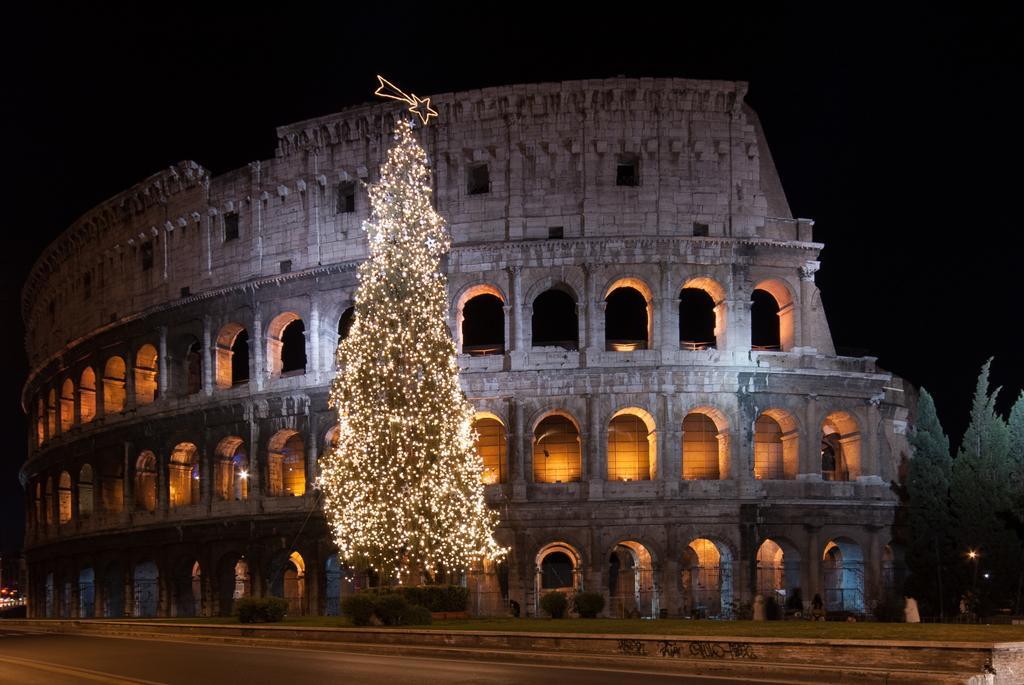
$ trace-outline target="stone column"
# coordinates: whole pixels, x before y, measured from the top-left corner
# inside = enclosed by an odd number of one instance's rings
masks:
[[[820,267],[820,261],[808,261],[799,268],[800,284],[800,328],[798,345],[806,350],[813,350],[816,346],[813,338],[811,308],[816,289],[815,276]]]
[[[202,383],[203,393],[207,396],[212,395],[213,391],[214,365],[215,353],[212,336],[212,324],[210,316],[204,316],[203,320],[202,343]]]
[[[532,440],[528,437],[529,427],[525,424],[524,407],[522,401],[509,398],[511,423],[510,430],[512,440],[510,442],[514,449],[513,484],[513,501],[525,501],[527,497],[527,484],[531,477],[527,470],[532,467],[532,459],[527,459],[527,451],[532,444]]]
[[[511,346],[512,359],[521,361],[525,353],[524,328],[524,319],[526,312],[524,308],[521,278],[521,266],[509,266],[507,269],[510,295],[509,310],[507,316],[511,317]],[[520,365],[514,361],[513,367]]]
[[[258,303],[254,303],[254,317],[252,334],[250,338],[250,388],[255,384],[255,391],[263,391],[265,379],[269,374],[269,369],[265,362],[264,335],[261,316]]]
[[[137,403],[135,383],[135,358],[130,352],[126,355],[125,362],[125,413],[133,411],[137,408]]]
[[[122,489],[124,501],[121,509],[125,512],[131,512],[135,510],[135,498],[134,494],[136,459],[134,443],[128,442],[124,442],[124,448],[123,485]],[[102,488],[100,472],[98,468],[94,470],[94,494],[98,494]],[[98,510],[97,506],[94,511]]]
[[[821,469],[821,453],[820,446],[821,440],[817,401],[817,395],[808,395],[805,407],[805,417],[801,442],[800,469],[799,479],[806,480],[822,480]]]
[[[307,358],[311,363],[311,370],[317,380],[320,381],[320,373],[322,366],[320,356],[321,354],[319,301],[316,297],[311,297],[310,322],[310,328],[307,340],[308,353]]]
[[[660,266],[658,291],[655,295],[655,302],[659,313],[660,347],[664,354],[670,351],[679,350],[679,337],[678,333],[679,315],[678,297],[673,297],[673,289],[671,281],[671,274],[667,264],[661,263]]]
[[[802,578],[803,596],[805,610],[809,610],[814,594],[822,594],[821,559],[822,551],[819,539],[821,529],[817,526],[807,526],[807,543],[805,549],[806,562],[803,569],[806,575]]]
[[[168,389],[169,385],[168,381],[167,346],[167,335],[168,331],[166,326],[159,326],[159,333],[158,363],[157,380],[157,399],[166,399],[168,396]]]
[[[157,510],[162,516],[166,516],[170,508],[169,497],[169,451],[166,445],[162,447],[156,455],[157,467],[156,481],[157,485]]]
[[[597,400],[591,393],[585,396],[586,406],[586,421],[581,439],[582,445],[583,467],[581,471],[589,476],[589,499],[596,500],[603,500],[603,486],[608,477],[607,460],[603,446],[605,442],[602,438],[600,408]]]
[[[105,386],[104,379],[105,376],[103,368],[97,369],[94,366],[95,380],[95,420],[102,420],[105,416]],[[46,423],[44,420],[44,433]]]

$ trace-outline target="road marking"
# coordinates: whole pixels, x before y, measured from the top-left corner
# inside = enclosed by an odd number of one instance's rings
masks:
[[[167,685],[161,682],[126,677],[94,670],[73,667],[24,658],[0,655],[0,662],[68,676],[73,676],[85,680],[111,685]]]

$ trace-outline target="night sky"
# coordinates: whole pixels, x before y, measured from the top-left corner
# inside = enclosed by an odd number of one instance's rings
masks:
[[[96,9],[92,3],[29,9],[19,3],[5,10],[2,34],[3,234],[0,303],[5,329],[0,404],[7,449],[0,465],[0,548],[20,547],[24,508],[17,473],[25,457],[26,425],[19,392],[27,374],[18,296],[30,266],[46,244],[89,208],[170,164],[192,158],[218,174],[273,155],[276,127],[372,99],[377,72],[422,95],[506,84],[617,76],[669,76],[750,81],[748,101],[759,114],[794,215],[816,219],[815,239],[826,243],[818,279],[836,345],[877,355],[879,364],[935,394],[942,421],[955,442],[963,431],[977,371],[990,356],[1005,411],[1024,385],[1024,357],[1020,353],[1024,146],[1021,130],[1022,17],[1007,10],[960,14],[913,8],[843,6],[847,13],[830,15],[809,7],[777,6],[748,11],[729,2],[727,11],[640,15],[642,4],[588,5],[552,12],[553,3],[532,7],[476,3],[449,14],[441,5],[390,3],[376,14],[347,3],[223,7],[158,2],[159,14],[132,6]]]

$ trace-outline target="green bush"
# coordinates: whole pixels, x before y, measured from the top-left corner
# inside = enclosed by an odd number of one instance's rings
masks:
[[[279,622],[283,620],[287,614],[288,604],[286,600],[274,597],[267,598],[242,598],[235,600],[234,610],[238,617],[240,623],[262,623]]]
[[[540,603],[540,608],[553,619],[557,619],[564,618],[568,605],[568,600],[564,592],[557,591],[550,591],[541,596]]]
[[[389,593],[387,594],[380,594],[373,598],[374,612],[377,617],[384,625],[391,626],[402,625],[403,618],[409,610],[410,604],[403,596],[397,593]]]
[[[371,624],[374,613],[374,598],[368,594],[360,593],[344,597],[341,602],[341,608],[343,615],[348,616],[354,625],[359,626],[365,626]]]
[[[428,625],[432,623],[432,616],[430,611],[425,607],[413,604],[407,604],[406,608],[401,616],[401,625]]]
[[[583,618],[595,618],[604,609],[605,603],[604,597],[601,593],[595,592],[579,592],[574,596],[573,601],[574,610]]]
[[[422,606],[433,612],[454,612],[465,611],[468,605],[469,595],[468,588],[457,585],[422,585],[420,586],[398,586],[391,589],[403,596],[410,604]]]

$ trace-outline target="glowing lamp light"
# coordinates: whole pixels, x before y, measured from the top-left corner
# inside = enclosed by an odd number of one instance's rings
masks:
[[[967,554],[968,558],[969,558],[973,560],[977,558],[978,557],[978,553],[974,550],[969,550]]]
[[[382,76],[378,75],[379,86],[374,93],[375,95],[404,102],[410,105],[408,111],[418,116],[424,124],[428,123],[429,119],[438,115],[437,111],[432,108],[430,102],[430,98],[420,98],[414,94],[406,94],[393,84],[388,81]]]
[[[244,480],[248,479],[249,475],[247,471],[244,470],[239,473],[239,477]]]

